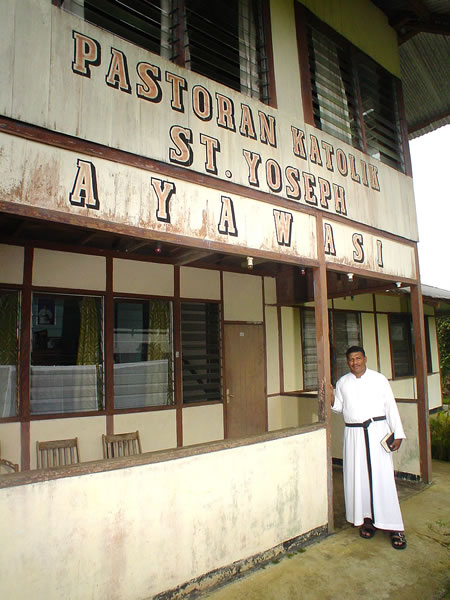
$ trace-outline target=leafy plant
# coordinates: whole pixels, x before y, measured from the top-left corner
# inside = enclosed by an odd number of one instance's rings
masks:
[[[446,317],[437,319],[437,329],[439,349],[442,383],[443,391],[449,393],[450,393],[450,317]]]
[[[431,418],[430,421],[431,447],[433,458],[446,461],[450,460],[450,412],[441,412]]]

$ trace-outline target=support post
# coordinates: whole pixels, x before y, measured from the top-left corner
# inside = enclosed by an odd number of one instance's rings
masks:
[[[319,420],[326,422],[327,461],[328,513],[328,529],[330,534],[334,529],[333,494],[333,478],[331,444],[331,391],[330,387],[331,381],[330,356],[328,310],[326,267],[324,251],[322,218],[317,216],[317,242],[319,262],[319,266],[313,269],[314,277],[314,290],[317,360],[318,388]]]
[[[417,393],[418,427],[420,470],[422,480],[426,483],[430,483],[432,477],[430,437],[427,374],[425,332],[423,302],[420,284],[411,286],[411,297],[413,326],[415,338],[415,358]]]

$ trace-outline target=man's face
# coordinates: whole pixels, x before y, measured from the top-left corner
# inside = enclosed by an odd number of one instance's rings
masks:
[[[367,357],[364,356],[362,352],[354,352],[349,355],[347,359],[347,363],[351,372],[358,378],[365,372],[366,368]]]

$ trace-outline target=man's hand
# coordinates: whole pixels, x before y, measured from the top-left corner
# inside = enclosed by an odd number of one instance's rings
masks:
[[[392,450],[392,451],[396,451],[400,448],[402,441],[402,439],[394,439],[394,440],[390,446]]]

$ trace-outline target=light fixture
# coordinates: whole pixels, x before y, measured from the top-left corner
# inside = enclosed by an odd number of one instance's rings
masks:
[[[353,281],[353,277],[354,277],[353,273],[347,273],[347,277],[349,282],[352,282]]]
[[[158,241],[154,249],[155,254],[161,254],[162,252],[162,244],[159,242]]]
[[[247,256],[247,268],[250,270],[254,269],[253,268],[253,257]]]
[[[400,284],[402,283],[397,281],[395,285],[396,285],[397,288],[400,288],[402,284]]]
[[[301,276],[305,276],[306,274],[306,270],[303,266],[301,269],[300,267],[300,272]]]

